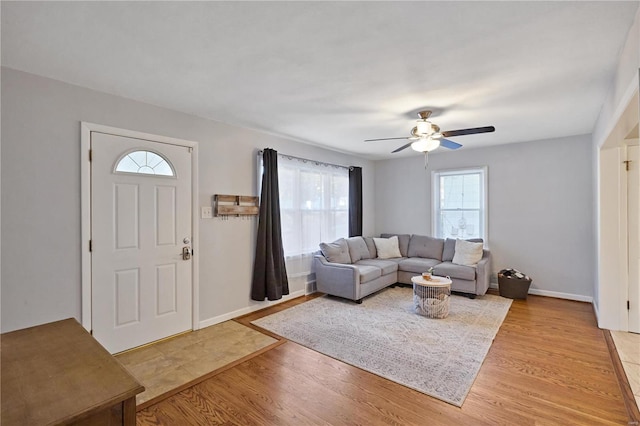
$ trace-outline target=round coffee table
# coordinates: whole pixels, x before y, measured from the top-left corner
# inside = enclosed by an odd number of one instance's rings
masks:
[[[411,278],[413,284],[414,302],[415,312],[426,317],[439,319],[447,317],[449,310],[451,287],[452,280],[447,277],[432,276],[430,280],[426,280],[421,276],[415,276]]]

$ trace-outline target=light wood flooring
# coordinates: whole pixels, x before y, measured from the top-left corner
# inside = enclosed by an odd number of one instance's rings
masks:
[[[629,420],[602,330],[597,328],[591,304],[534,296],[525,301],[514,301],[463,406],[459,408],[338,361],[289,341],[233,366],[202,382],[138,412],[138,425],[208,425],[212,424],[241,425],[378,425],[627,425]],[[303,302],[307,298],[298,298],[236,320],[246,325],[255,319]]]
[[[185,334],[116,355],[121,364],[145,387],[145,391],[137,395],[137,406],[147,405],[158,397],[183,386],[236,361],[278,343],[276,339],[233,321],[228,321]]]

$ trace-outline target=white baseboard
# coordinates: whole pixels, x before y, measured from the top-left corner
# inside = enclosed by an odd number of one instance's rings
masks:
[[[544,290],[534,288],[530,288],[528,294],[570,300],[591,303],[593,304],[593,297],[589,296],[580,295],[567,293]],[[498,283],[491,283],[489,288],[498,289]]]
[[[254,305],[243,308],[221,315],[200,321],[199,327],[203,328],[217,324],[240,316],[284,302],[305,295],[305,290],[300,290],[282,297],[282,299],[275,301],[258,302]]]
[[[529,288],[529,294],[537,295],[556,298],[563,299],[578,301],[582,302],[593,303],[593,297],[581,295],[566,293],[544,290]]]

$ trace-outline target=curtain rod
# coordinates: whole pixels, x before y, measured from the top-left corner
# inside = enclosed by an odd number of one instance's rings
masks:
[[[351,170],[352,170],[354,166],[346,166],[330,163],[319,161],[304,158],[286,154],[278,153],[279,156],[281,156],[285,157],[289,159],[295,159],[304,162],[308,162],[313,163],[317,165],[322,165],[329,166]],[[258,152],[260,156],[261,155],[263,154],[263,150],[259,150]]]

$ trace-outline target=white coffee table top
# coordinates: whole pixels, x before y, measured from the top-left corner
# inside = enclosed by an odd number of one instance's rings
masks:
[[[426,280],[421,276],[415,276],[410,279],[415,284],[423,286],[440,287],[444,287],[452,285],[452,280],[446,277],[436,276],[431,275],[431,280]]]

